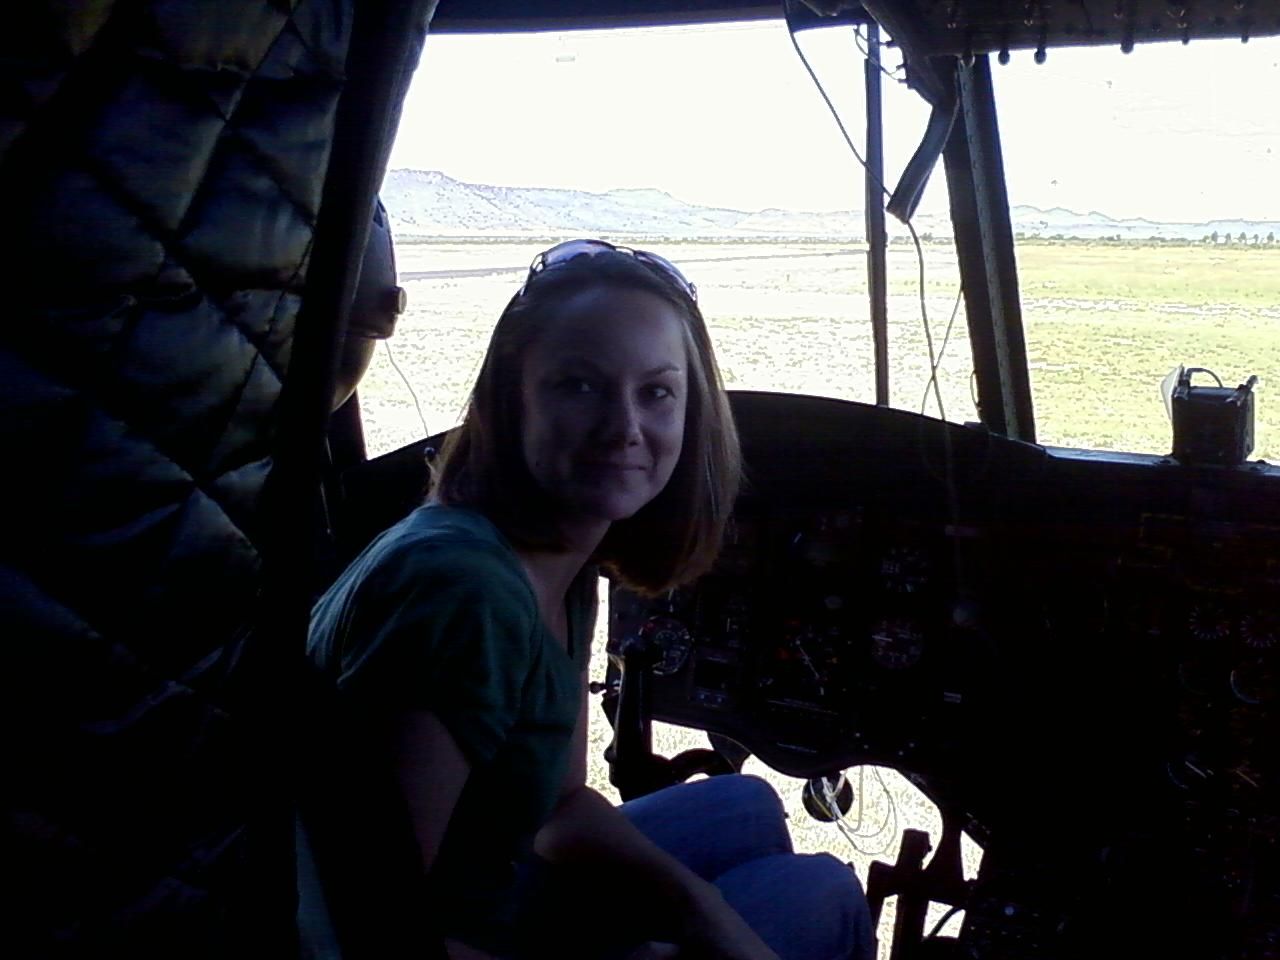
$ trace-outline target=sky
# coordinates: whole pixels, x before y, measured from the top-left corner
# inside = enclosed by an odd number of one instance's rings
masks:
[[[745,24],[532,34],[429,36],[403,112],[390,167],[440,170],[464,182],[604,191],[621,187],[654,187],[690,203],[739,209],[849,210],[862,208],[862,172],[800,61],[780,20]],[[1050,50],[1045,65],[1035,65],[1031,51],[1014,52],[1009,65],[992,64],[1010,202],[1156,220],[1200,222],[1217,218],[1280,219],[1280,38],[1147,44],[1126,55],[1114,47]],[[863,60],[851,27],[804,31],[799,41],[860,150],[864,139]],[[901,82],[901,70],[884,81],[886,179],[892,187],[924,131],[929,108]],[[945,179],[938,169],[921,204],[921,211],[946,213]],[[897,51],[887,50],[886,68],[899,66]]]

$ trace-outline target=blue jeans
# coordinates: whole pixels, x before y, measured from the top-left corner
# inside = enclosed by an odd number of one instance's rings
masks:
[[[875,941],[864,893],[854,869],[827,854],[803,855],[794,853],[781,801],[767,782],[753,776],[725,775],[674,786],[623,804],[620,811],[649,839],[716,887],[753,929],[783,960],[868,960],[875,956]]]

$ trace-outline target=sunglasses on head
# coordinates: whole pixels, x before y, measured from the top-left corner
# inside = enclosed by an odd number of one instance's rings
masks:
[[[671,280],[696,304],[697,292],[695,285],[686,278],[675,265],[663,257],[646,251],[620,246],[599,239],[578,239],[561,243],[537,255],[532,262],[525,282],[520,291],[522,295],[536,275],[544,271],[566,263],[580,256],[590,257],[604,253],[620,253],[630,256]]]

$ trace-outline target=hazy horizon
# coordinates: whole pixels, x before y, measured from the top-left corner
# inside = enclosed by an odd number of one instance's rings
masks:
[[[694,205],[741,210],[780,209],[820,212],[861,208],[864,176],[794,51],[781,20],[739,24],[553,33],[430,36],[407,98],[390,168],[435,170],[467,183],[589,190],[655,188]],[[1216,220],[1280,221],[1280,112],[1258,109],[1259,91],[1280,89],[1280,38],[1255,38],[1247,44],[1229,40],[1147,44],[1126,55],[1114,47],[1052,49],[1044,66],[1034,64],[1031,51],[1016,51],[1008,65],[992,64],[1010,204],[1102,213],[1114,218],[1196,223]],[[863,138],[863,60],[850,27],[806,31],[798,38],[860,150]],[[929,109],[914,91],[885,77],[885,182],[892,188],[925,129]],[[946,213],[945,178],[939,168],[921,200],[921,212]],[[887,48],[885,64],[899,78],[897,50]]]
[[[439,174],[463,185],[504,189],[553,190],[575,191],[598,196],[626,192],[655,192],[663,194],[681,203],[696,207],[708,206],[677,195],[658,186],[641,184],[601,189],[588,189],[577,187],[546,184],[520,184],[472,181],[452,174],[445,170],[405,166],[390,166],[387,172]],[[1119,217],[1099,208],[1084,210],[1061,206],[1045,207],[1030,203],[1011,203],[1011,207],[1034,209],[1046,213],[1060,211],[1081,216],[1097,216],[1123,223],[1138,221],[1195,225],[1206,225],[1216,222],[1245,220],[1258,223],[1280,222],[1280,217],[1274,219],[1225,215],[1213,216],[1203,220],[1159,220],[1149,217]],[[863,212],[860,205],[834,210],[807,210],[779,207],[746,208],[742,207],[716,207],[743,213],[755,213],[776,210],[799,213]]]

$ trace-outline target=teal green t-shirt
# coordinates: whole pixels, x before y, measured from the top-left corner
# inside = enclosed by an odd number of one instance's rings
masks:
[[[585,570],[568,597],[569,645],[567,651],[544,627],[531,586],[513,549],[498,530],[479,512],[429,503],[379,536],[342,574],[313,610],[308,650],[312,661],[336,688],[347,716],[383,718],[410,707],[429,710],[441,720],[469,761],[471,771],[452,816],[429,879],[431,908],[446,933],[482,946],[501,944],[503,927],[511,920],[510,888],[516,862],[529,852],[532,838],[556,803],[568,767],[571,736],[576,724],[595,611],[595,578]]]

